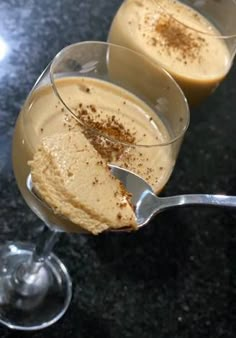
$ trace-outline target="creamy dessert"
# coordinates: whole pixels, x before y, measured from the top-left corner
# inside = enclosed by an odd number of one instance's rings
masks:
[[[114,163],[133,171],[148,181],[156,192],[160,191],[166,183],[172,171],[174,163],[172,145],[154,146],[160,144],[168,143],[170,136],[165,125],[149,106],[134,95],[118,86],[110,84],[104,81],[91,78],[73,78],[56,79],[56,87],[66,105],[71,107],[74,117],[68,111],[55,94],[51,86],[46,85],[35,90],[28,99],[18,119],[15,132],[13,146],[13,161],[15,174],[22,193],[28,202],[38,215],[42,215],[25,186],[26,178],[31,169],[33,182],[38,195],[52,208],[53,212],[43,210],[44,214],[51,223],[58,225],[60,218],[60,226],[67,231],[78,231],[82,228],[96,234],[108,228],[117,228],[127,226],[136,228],[135,216],[128,195],[108,170],[107,163]]]
[[[127,47],[142,53],[149,57],[153,61],[159,63],[171,73],[183,90],[190,104],[195,105],[212,92],[215,88],[225,76],[231,64],[231,55],[226,44],[223,39],[219,38],[221,34],[206,18],[188,6],[179,1],[169,0],[127,0],[123,2],[114,19],[111,26],[108,38],[109,42]]]
[[[44,138],[32,161],[30,163],[32,179],[36,193],[43,200],[52,208],[55,214],[62,215],[67,218],[73,223],[79,225],[83,228],[94,234],[99,233],[109,228],[114,229],[124,227],[130,227],[134,229],[137,227],[135,216],[130,200],[130,196],[125,190],[120,181],[111,175],[106,162],[91,144],[81,131],[74,131],[72,132],[55,134]]]

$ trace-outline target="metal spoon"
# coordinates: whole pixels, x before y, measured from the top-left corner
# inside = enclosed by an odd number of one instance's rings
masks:
[[[130,171],[119,167],[115,165],[109,164],[112,174],[118,178],[125,186],[128,192],[132,193],[132,202],[135,207],[135,212],[137,223],[139,228],[145,225],[157,214],[169,208],[186,205],[209,205],[225,207],[236,207],[236,196],[217,195],[201,194],[194,194],[182,195],[167,197],[158,197],[147,182],[137,175]],[[26,183],[28,189],[41,205],[49,209],[51,208],[34,193],[32,179],[30,173],[27,178]],[[129,230],[128,227],[120,230],[123,231]]]
[[[112,174],[118,178],[123,183],[126,188],[128,192],[132,193],[132,202],[135,207],[135,212],[138,225],[139,228],[147,224],[156,214],[161,212],[169,208],[186,205],[209,205],[225,207],[236,207],[236,196],[219,195],[199,194],[194,194],[182,195],[167,197],[158,197],[154,192],[151,187],[147,182],[137,175],[127,170],[114,165],[109,165],[111,169]]]

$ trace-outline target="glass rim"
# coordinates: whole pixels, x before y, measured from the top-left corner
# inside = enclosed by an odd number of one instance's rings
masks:
[[[146,56],[129,48],[114,44],[109,42],[89,40],[75,43],[69,45],[60,50],[55,56],[51,62],[49,66],[49,76],[52,87],[56,95],[61,102],[70,113],[73,118],[86,130],[92,132],[96,135],[105,138],[113,143],[120,144],[127,147],[146,147],[144,148],[158,147],[170,145],[176,142],[182,138],[187,130],[189,126],[190,122],[190,112],[188,103],[186,98],[180,86],[166,69],[164,69],[160,63],[155,63]],[[57,62],[63,54],[66,51],[80,45],[87,45],[91,44],[98,45],[102,45],[107,47],[112,46],[121,50],[122,49],[129,52],[139,56],[146,60],[148,63],[153,64],[174,84],[182,98],[185,107],[186,117],[186,121],[183,127],[176,137],[172,137],[170,135],[170,140],[164,142],[145,145],[147,144],[130,143],[123,141],[118,140],[84,123],[78,118],[70,107],[66,103],[63,99],[58,91],[54,78],[54,68]]]
[[[166,8],[160,4],[155,0],[152,0],[153,3],[160,8],[170,17],[174,20],[179,24],[189,30],[192,31],[196,32],[200,34],[214,38],[222,39],[223,40],[232,39],[236,38],[236,32],[233,34],[214,34],[209,32],[194,28],[178,20],[174,15],[169,12],[167,8]],[[197,9],[196,9],[188,4],[183,3],[183,5],[190,7],[192,9],[197,12]],[[232,2],[235,6],[236,9],[236,0],[232,0]],[[201,16],[202,15],[204,18],[206,17],[199,12]],[[172,1],[174,0],[170,0]]]

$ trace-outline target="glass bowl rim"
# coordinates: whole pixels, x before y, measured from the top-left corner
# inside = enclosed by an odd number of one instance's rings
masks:
[[[71,114],[74,119],[84,128],[89,131],[94,133],[95,135],[103,137],[112,142],[123,145],[127,147],[143,147],[147,148],[165,146],[169,145],[174,143],[183,137],[189,126],[190,122],[190,112],[188,103],[186,98],[182,90],[178,84],[168,71],[162,67],[162,65],[156,62],[155,63],[146,56],[129,48],[108,42],[100,41],[84,41],[71,44],[65,47],[58,52],[55,56],[51,62],[49,66],[49,76],[52,87],[56,95],[60,101],[64,106]],[[185,107],[186,117],[186,121],[181,131],[177,136],[171,138],[166,142],[151,144],[146,145],[146,144],[129,143],[121,141],[111,137],[104,133],[82,123],[62,98],[60,94],[57,89],[54,79],[53,70],[61,56],[67,51],[78,46],[87,44],[102,45],[107,47],[112,46],[116,48],[124,50],[139,56],[146,60],[147,62],[152,64],[156,67],[174,84],[180,95],[183,101]]]
[[[233,34],[214,34],[209,32],[194,28],[178,20],[174,15],[167,11],[169,10],[162,5],[156,2],[159,0],[151,0],[154,4],[163,10],[166,14],[167,15],[174,20],[179,24],[189,30],[206,36],[223,40],[232,39],[236,38],[236,32]],[[193,7],[190,6],[190,4],[183,3],[183,5],[190,7],[192,9],[197,12],[197,9]],[[236,10],[236,0],[231,0],[234,5]],[[198,14],[202,15],[205,19],[205,16],[200,13]],[[174,1],[172,0],[167,0],[170,1]]]

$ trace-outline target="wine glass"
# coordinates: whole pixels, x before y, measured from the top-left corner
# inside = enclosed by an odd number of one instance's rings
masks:
[[[125,0],[114,17],[107,40],[112,43],[119,44],[143,53],[153,61],[162,65],[175,79],[181,87],[185,94],[190,106],[195,106],[202,102],[207,96],[211,94],[224,78],[230,69],[236,52],[236,4],[235,0],[222,1],[210,0],[180,0],[176,1],[170,0]]]
[[[72,220],[45,202],[46,198],[41,192],[40,198],[31,192],[26,183],[29,177],[32,160],[39,151],[39,146],[48,139],[53,140],[58,135],[76,135],[87,139],[105,161],[116,163],[144,176],[153,186],[157,193],[164,188],[172,172],[184,134],[189,124],[189,109],[185,98],[180,88],[166,71],[150,61],[144,56],[126,48],[102,42],[83,42],[68,46],[58,53],[39,78],[29,94],[16,122],[13,141],[13,167],[18,186],[24,199],[36,215],[47,225],[35,245],[28,243],[13,242],[0,247],[0,259],[2,263],[0,271],[0,322],[11,328],[22,330],[35,330],[44,328],[54,323],[65,313],[71,298],[71,281],[65,266],[51,251],[58,237],[61,232],[80,232],[86,229],[83,219],[75,224]],[[92,186],[94,197],[100,196],[106,204],[106,197],[101,189],[100,190],[87,180],[84,188],[78,187],[78,197],[83,200]],[[85,158],[77,162],[81,171],[91,158]],[[92,165],[86,167],[86,173],[95,169]],[[64,203],[65,196],[61,194],[59,200]],[[100,205],[95,197],[93,207]],[[44,171],[40,178],[48,177]],[[62,165],[67,168],[67,160]],[[136,128],[137,135],[133,132]]]

